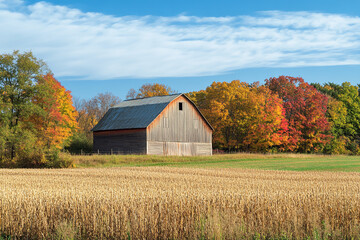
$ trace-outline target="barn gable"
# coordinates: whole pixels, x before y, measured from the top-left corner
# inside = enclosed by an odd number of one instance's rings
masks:
[[[186,96],[182,95],[172,101],[164,110],[147,128],[147,154],[168,155],[211,155],[212,149],[212,128],[196,107]]]

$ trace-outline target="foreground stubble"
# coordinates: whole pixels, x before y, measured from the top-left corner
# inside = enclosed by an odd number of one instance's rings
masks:
[[[331,239],[360,238],[360,173],[299,172],[223,169],[196,169],[153,167],[133,168],[37,170],[0,169],[0,232],[7,237],[37,239],[46,238],[147,239],[195,239],[202,238],[231,239],[260,237],[277,238],[324,238]]]

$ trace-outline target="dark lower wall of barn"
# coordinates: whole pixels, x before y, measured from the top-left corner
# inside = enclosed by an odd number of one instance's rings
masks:
[[[103,131],[93,132],[93,142],[94,140],[93,151],[98,152],[101,154],[146,154],[146,129],[133,129],[129,130],[123,130]]]

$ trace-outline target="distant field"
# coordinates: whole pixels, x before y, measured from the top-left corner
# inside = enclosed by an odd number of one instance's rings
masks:
[[[360,173],[340,172],[322,172],[270,171],[247,169],[223,169],[209,168],[205,169],[165,167],[124,167],[120,168],[40,169],[0,169],[0,238],[7,239],[285,239],[360,239]],[[290,155],[283,160],[289,162]],[[207,162],[197,166],[208,166]]]
[[[360,172],[360,156],[355,156],[335,155],[337,156],[327,155],[297,154],[247,154],[227,154],[202,157],[151,156],[133,155],[104,155],[82,156],[72,156],[75,162],[78,167],[117,167],[140,166],[158,166],[179,167],[202,168],[248,168],[253,169],[276,170],[309,171],[349,171]]]

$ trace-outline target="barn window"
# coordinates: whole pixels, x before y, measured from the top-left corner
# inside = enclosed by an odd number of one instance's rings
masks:
[[[182,111],[183,109],[183,103],[181,102],[179,102],[179,111]]]

